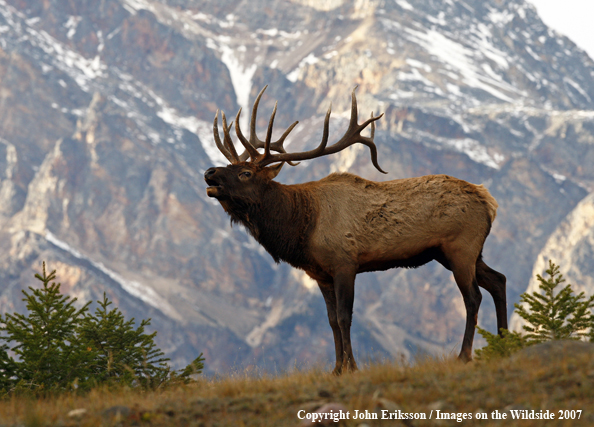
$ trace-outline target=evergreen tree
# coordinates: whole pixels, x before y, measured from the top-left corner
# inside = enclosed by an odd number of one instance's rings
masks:
[[[108,309],[111,304],[105,293],[94,314],[89,312],[89,303],[78,309],[73,305],[77,300],[60,294],[60,284],[55,284],[55,270],[47,275],[44,262],[41,275],[34,275],[43,283],[40,289],[29,288],[30,292],[23,291],[28,314],[7,314],[0,317],[0,339],[8,343],[0,345],[0,389],[5,394],[12,392],[29,392],[36,395],[57,391],[70,390],[85,391],[102,384],[150,388],[192,381],[191,376],[202,372],[204,360],[201,353],[187,368],[176,372],[167,365],[168,360],[154,342],[156,332],[147,335],[144,328],[150,324],[150,319],[141,321],[136,329],[134,319],[126,321],[120,310],[116,308]]]
[[[4,345],[4,354],[0,355],[1,362],[7,370],[3,382],[10,382],[9,378],[17,378],[19,388],[38,391],[43,390],[64,389],[77,378],[85,379],[90,375],[87,367],[92,355],[82,350],[77,332],[78,322],[88,310],[88,303],[78,310],[74,305],[77,300],[60,294],[60,284],[51,281],[55,279],[55,270],[47,275],[44,262],[41,277],[38,273],[34,276],[43,283],[40,289],[29,288],[30,292],[24,291],[26,306],[29,312],[27,316],[17,313],[0,316],[0,330],[6,334],[0,338],[6,341],[18,343],[12,349],[18,358],[16,362],[6,355],[6,345]]]
[[[520,298],[520,304],[515,304],[516,312],[528,323],[522,327],[527,332],[526,339],[532,343],[538,343],[551,340],[568,339],[578,340],[587,336],[593,319],[591,309],[594,305],[594,295],[586,300],[584,292],[574,296],[570,283],[557,292],[554,292],[558,286],[565,282],[563,276],[559,271],[559,267],[549,260],[549,267],[545,272],[550,276],[547,280],[537,274],[541,293],[535,291],[531,294],[523,293]]]
[[[486,340],[488,345],[475,351],[478,359],[487,360],[497,357],[505,357],[527,346],[551,340],[570,339],[578,340],[589,337],[590,341],[594,341],[594,316],[591,309],[594,305],[594,295],[586,300],[583,292],[577,295],[573,294],[570,283],[557,292],[557,288],[566,281],[559,271],[559,267],[549,260],[549,267],[545,272],[550,276],[546,279],[537,274],[540,292],[524,293],[520,296],[520,304],[514,304],[516,313],[525,320],[526,324],[522,326],[526,334],[502,330],[502,336],[495,335],[477,326],[478,331]]]

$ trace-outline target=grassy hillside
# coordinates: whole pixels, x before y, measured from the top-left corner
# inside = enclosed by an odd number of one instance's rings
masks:
[[[96,390],[85,396],[66,396],[36,400],[15,397],[6,401],[0,401],[0,426],[176,426],[292,426],[307,425],[296,415],[310,413],[330,402],[336,404],[326,409],[349,411],[349,419],[339,424],[349,426],[402,426],[446,425],[557,426],[594,424],[594,362],[592,346],[575,348],[574,344],[561,348],[551,344],[533,348],[511,358],[488,363],[478,362],[463,364],[455,360],[426,360],[407,366],[396,363],[376,364],[365,367],[357,373],[336,377],[317,369],[283,375],[255,377],[248,372],[215,379],[201,379],[192,385],[154,392]],[[373,413],[382,411],[422,414],[432,420],[353,420],[354,411]],[[555,420],[513,420],[508,412],[506,420],[493,420],[493,411],[510,411],[551,411]],[[439,409],[441,415],[460,417],[461,421],[435,420]],[[580,420],[559,420],[560,411],[576,418],[581,409]],[[489,419],[477,420],[477,411]]]

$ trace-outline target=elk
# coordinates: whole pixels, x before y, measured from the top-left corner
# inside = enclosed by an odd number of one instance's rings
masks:
[[[487,290],[494,298],[498,330],[507,329],[506,280],[504,275],[488,267],[482,259],[482,249],[496,215],[497,202],[482,185],[476,185],[445,175],[433,175],[382,182],[370,181],[348,173],[334,173],[318,181],[292,185],[284,185],[273,180],[286,162],[293,166],[298,162],[336,153],[356,143],[365,144],[370,150],[372,163],[381,173],[374,141],[375,123],[382,115],[372,116],[359,125],[355,92],[353,88],[350,121],[344,136],[334,144],[327,146],[331,106],[325,116],[322,140],[318,147],[309,151],[288,153],[283,146],[284,141],[298,122],[293,123],[276,142],[271,142],[273,125],[277,104],[272,111],[264,142],[256,136],[257,109],[265,87],[255,101],[251,114],[249,140],[244,136],[239,126],[240,108],[234,121],[236,134],[245,151],[238,155],[230,135],[231,126],[222,112],[223,138],[221,142],[218,126],[218,110],[213,123],[214,141],[230,164],[224,167],[212,167],[203,174],[207,185],[207,195],[217,199],[232,221],[244,225],[252,236],[270,253],[276,262],[282,260],[304,272],[317,282],[326,304],[329,321],[334,337],[336,360],[334,375],[358,369],[352,350],[350,334],[355,290],[355,277],[358,273],[402,267],[418,267],[434,259],[452,272],[462,295],[466,310],[466,325],[459,358],[464,361],[470,361],[478,312],[482,297],[478,286]],[[370,125],[371,137],[362,136],[361,132]]]

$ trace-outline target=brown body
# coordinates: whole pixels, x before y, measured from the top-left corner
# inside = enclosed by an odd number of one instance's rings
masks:
[[[466,305],[467,319],[460,359],[470,360],[481,295],[479,285],[493,296],[496,307],[498,330],[507,329],[507,314],[504,276],[488,267],[481,259],[482,248],[496,215],[497,203],[484,187],[444,175],[435,175],[382,182],[369,181],[350,174],[333,174],[319,181],[293,185],[284,185],[273,181],[283,164],[265,167],[269,162],[301,160],[329,153],[314,150],[305,153],[287,154],[282,147],[282,139],[273,149],[282,154],[271,154],[269,138],[264,146],[250,140],[252,147],[268,147],[264,153],[249,163],[236,154],[229,154],[228,128],[224,122],[225,136],[224,153],[232,162],[230,166],[208,169],[205,174],[208,195],[217,198],[233,221],[243,224],[273,257],[278,262],[282,260],[304,271],[317,281],[326,303],[329,320],[334,336],[336,355],[335,373],[357,369],[352,352],[350,334],[354,297],[355,275],[361,272],[381,270],[397,267],[417,267],[435,259],[453,273]],[[352,126],[356,134],[376,118],[372,118],[362,125]],[[350,141],[370,143],[359,135],[351,136]],[[373,145],[372,158],[377,168],[377,162]],[[353,110],[356,118],[356,105],[353,93]],[[222,148],[216,131],[217,144]],[[325,125],[325,135],[327,130],[328,113]],[[326,150],[332,150],[339,142]]]
[[[350,174],[334,174],[319,181],[293,187],[292,191],[298,190],[308,194],[317,213],[317,217],[306,250],[312,254],[314,264],[305,268],[315,280],[328,280],[343,264],[356,265],[356,272],[383,270],[395,267],[415,267],[428,262],[427,256],[437,256],[438,252],[450,252],[458,241],[464,241],[468,251],[478,257],[496,213],[497,203],[484,188],[444,175],[438,175],[382,182],[371,182]],[[426,251],[433,250],[431,254]]]

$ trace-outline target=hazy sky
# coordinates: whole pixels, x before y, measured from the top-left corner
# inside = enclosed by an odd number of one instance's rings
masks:
[[[527,0],[537,8],[538,12],[545,24],[568,37],[575,43],[589,54],[590,57],[594,59],[594,26],[592,22],[594,18],[594,0]]]

